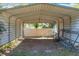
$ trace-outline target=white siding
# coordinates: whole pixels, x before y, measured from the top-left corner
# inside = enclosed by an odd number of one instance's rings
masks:
[[[77,19],[72,20],[72,31],[76,31],[79,32],[79,18],[75,18]],[[74,40],[76,39],[78,34],[75,34],[70,37]],[[78,37],[77,41],[78,42],[79,42],[79,38]],[[79,44],[77,43],[74,45],[79,45]]]
[[[7,17],[0,15],[0,21],[2,21],[5,25],[5,27],[7,31],[3,32],[2,36],[1,34],[0,36],[1,40],[0,41],[0,45],[7,44],[5,43],[9,42],[9,34],[8,29],[9,31],[9,25],[8,27],[9,23],[8,24],[9,20]],[[15,38],[15,19],[11,19],[10,23],[11,21],[10,26],[10,41],[14,40]]]
[[[72,31],[76,31],[79,32],[79,18],[75,18],[77,19],[72,19],[71,22],[71,27],[70,29],[70,25],[66,24],[65,23],[64,29],[67,29],[71,31],[72,29]],[[74,41],[75,41],[78,35],[79,34],[71,33],[72,34],[65,32],[64,33],[64,37],[65,37]],[[79,37],[77,41],[78,42],[79,42]],[[78,45],[78,43],[77,43],[74,45]],[[67,21],[68,21],[68,20],[67,19]],[[72,41],[72,43],[73,43],[73,42]]]
[[[0,21],[1,21],[6,25],[4,26],[6,29],[5,33],[4,31],[3,34],[0,34],[0,40],[1,38],[0,43],[0,45],[4,44],[8,42],[8,22],[6,18],[1,15],[0,16]]]

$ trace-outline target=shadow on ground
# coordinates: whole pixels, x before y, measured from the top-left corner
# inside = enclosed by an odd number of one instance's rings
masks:
[[[70,56],[75,55],[79,55],[79,54],[78,54],[74,52],[72,52],[62,47],[60,43],[59,42],[55,42],[51,39],[46,40],[48,39],[37,40],[39,39],[23,39],[25,40],[20,40],[18,41],[22,41],[13,51],[12,50],[10,54],[7,55],[16,56],[67,56],[72,55]]]

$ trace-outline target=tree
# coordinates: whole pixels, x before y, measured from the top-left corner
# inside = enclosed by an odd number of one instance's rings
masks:
[[[39,24],[37,23],[35,23],[33,24],[35,28],[38,28],[39,26]]]
[[[33,23],[35,24],[31,24],[36,28],[53,28],[55,24],[55,23],[50,24],[48,23]]]
[[[74,3],[73,7],[78,8],[79,8],[79,3]]]

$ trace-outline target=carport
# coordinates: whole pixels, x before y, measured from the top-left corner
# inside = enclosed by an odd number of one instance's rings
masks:
[[[44,4],[38,3],[40,4],[31,4],[26,6],[22,6],[14,8],[11,8],[3,10],[2,9],[2,13],[3,17],[7,18],[4,20],[8,20],[7,21],[8,26],[7,24],[8,28],[8,42],[9,42],[17,38],[24,38],[24,23],[51,23],[56,22],[56,23],[58,26],[58,34],[57,32],[58,39],[62,40],[64,43],[64,41],[69,44],[70,44],[72,43],[74,47],[75,43],[78,43],[78,35],[79,37],[78,32],[76,29],[75,31],[72,29],[76,27],[74,26],[75,27],[71,26],[76,24],[72,23],[78,21],[75,19],[78,19],[79,15],[79,10],[77,9],[72,8],[63,6],[61,6],[53,4]],[[77,35],[77,37],[76,37],[73,39],[72,40],[73,34]],[[78,47],[78,44],[77,45]]]

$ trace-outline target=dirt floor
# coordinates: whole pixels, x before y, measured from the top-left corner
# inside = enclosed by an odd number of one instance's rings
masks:
[[[46,55],[53,56],[53,55],[76,55],[75,53],[73,53],[67,50],[67,51],[61,46],[61,44],[57,42],[54,42],[54,40],[53,39],[48,39],[48,40],[47,39],[42,39],[40,40],[40,39],[24,39],[24,40],[18,40],[22,42],[16,48],[15,47],[13,51],[12,50],[10,54],[7,54],[12,56],[30,56],[31,55],[31,56],[42,56],[45,55],[46,56]],[[64,50],[65,50],[65,51]],[[63,51],[64,51],[64,52]],[[62,53],[61,53],[62,52]]]
[[[30,50],[28,51],[33,50],[51,50],[63,48],[61,47],[60,46],[58,43],[54,42],[52,42],[54,41],[49,39],[49,40],[44,39],[46,40],[42,39],[44,40],[32,39],[25,39],[16,49],[16,50],[20,49],[18,50]]]

